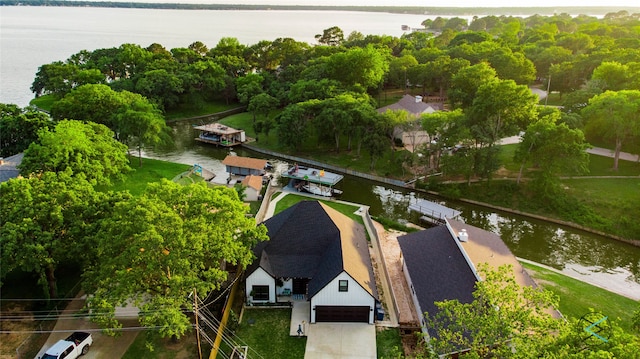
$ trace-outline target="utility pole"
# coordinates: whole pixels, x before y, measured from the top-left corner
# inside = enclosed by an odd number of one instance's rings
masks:
[[[548,79],[547,93],[545,99],[545,106],[547,106],[549,95],[550,97],[550,89],[551,75],[549,72]]]
[[[202,359],[201,345],[200,336],[200,331],[198,317],[199,317],[198,310],[198,300],[197,295],[196,288],[194,288],[194,302],[195,320],[197,336],[198,354],[199,354],[198,359]]]

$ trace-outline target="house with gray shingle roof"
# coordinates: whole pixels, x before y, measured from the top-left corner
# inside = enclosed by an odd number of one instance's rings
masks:
[[[417,314],[420,319],[423,332],[428,333],[425,311],[432,317],[439,311],[434,302],[449,300],[457,300],[463,303],[470,303],[474,300],[473,295],[476,282],[480,279],[473,264],[465,252],[457,238],[447,224],[397,237],[401,250],[403,271],[408,285]],[[430,336],[435,334],[429,331]]]
[[[364,226],[333,209],[317,201],[303,201],[285,210],[264,222],[268,230],[269,241],[259,243],[253,250],[257,258],[247,269],[245,288],[253,303],[276,303],[279,297],[291,295],[296,299],[310,301],[310,322],[358,322],[373,323],[378,295]]]
[[[412,124],[409,129],[405,128],[395,128],[395,137],[402,140],[405,145],[410,144],[412,148],[411,147],[412,152],[414,147],[430,142],[429,134],[420,127],[419,119],[422,114],[432,113],[443,110],[443,103],[431,103],[423,102],[423,96],[413,96],[406,94],[397,102],[392,104],[378,109],[378,113],[384,113],[387,111],[397,111],[402,110],[408,112],[416,120]]]

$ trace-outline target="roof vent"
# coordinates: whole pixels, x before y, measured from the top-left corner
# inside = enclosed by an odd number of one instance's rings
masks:
[[[458,238],[460,242],[467,242],[468,240],[468,234],[466,230],[467,229],[461,229],[458,234]]]
[[[415,102],[418,103],[422,102],[423,98],[422,96],[416,96],[415,98]]]

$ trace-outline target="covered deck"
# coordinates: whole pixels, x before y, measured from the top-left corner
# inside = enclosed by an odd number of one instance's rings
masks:
[[[239,145],[246,142],[246,138],[245,131],[236,129],[217,123],[208,124],[199,126],[194,126],[194,129],[201,131],[201,134],[194,139],[197,141],[228,147]]]
[[[299,166],[296,164],[288,169],[287,171],[282,172],[281,176],[285,178],[291,178],[293,187],[299,190],[303,190],[312,194],[328,197],[341,194],[343,192],[332,187],[344,178],[344,176],[336,173],[328,172],[323,169],[321,169]]]

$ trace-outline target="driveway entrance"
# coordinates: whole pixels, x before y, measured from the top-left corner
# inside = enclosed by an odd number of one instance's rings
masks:
[[[307,333],[307,341],[304,359],[371,359],[376,359],[376,329],[375,325],[360,323],[316,323],[308,326]]]

